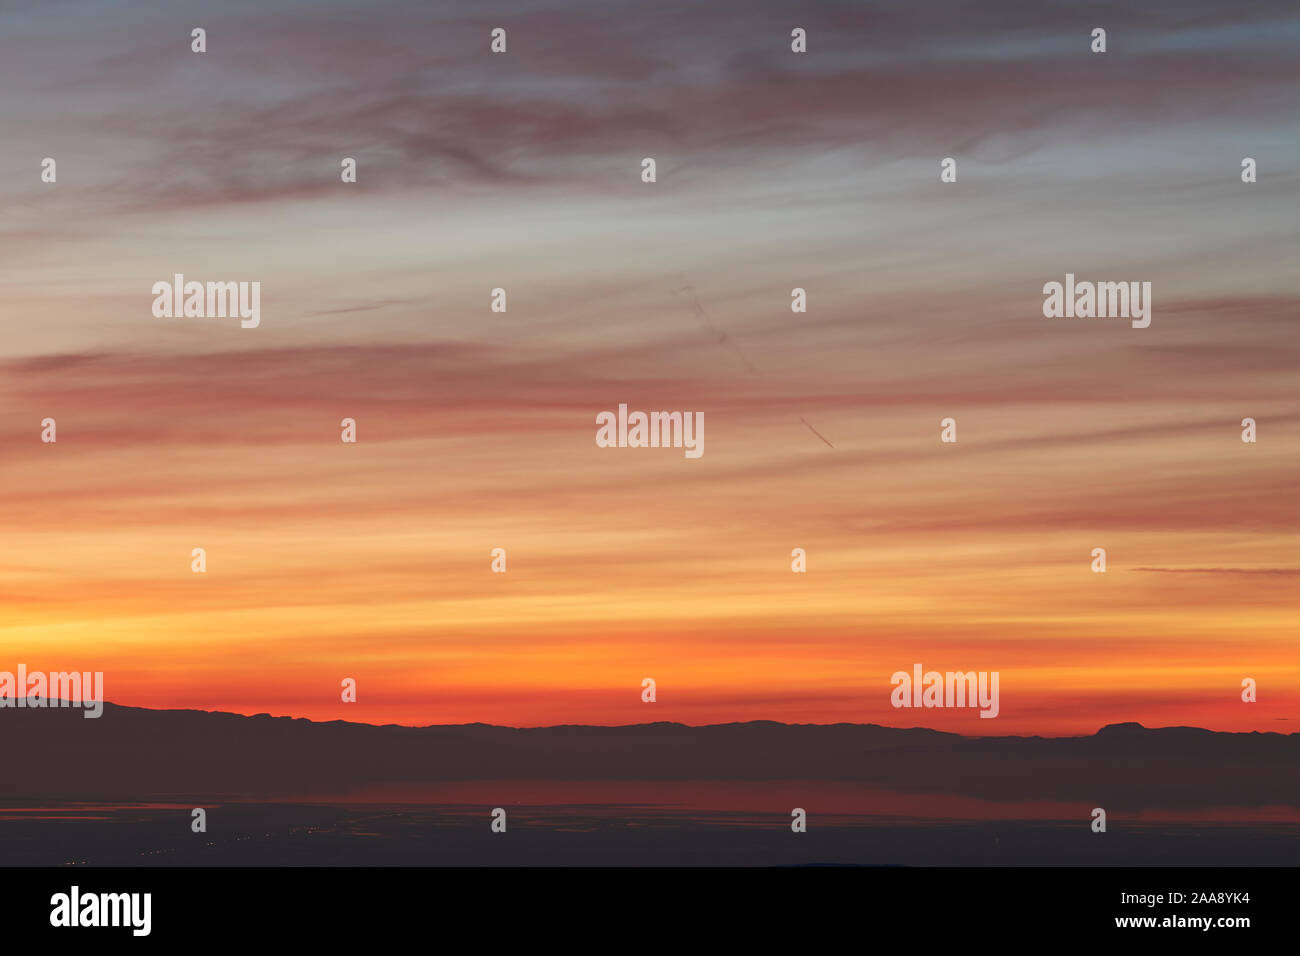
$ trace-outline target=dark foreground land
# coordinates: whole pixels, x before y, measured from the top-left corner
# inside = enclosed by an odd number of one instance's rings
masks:
[[[0,712],[0,743],[7,771],[0,775],[0,865],[839,865],[1288,866],[1300,859],[1300,734],[1241,734],[1121,724],[1076,738],[974,738],[928,730],[859,725],[788,725],[765,721],[697,727],[666,723],[611,727],[504,728],[480,724],[416,728],[188,711],[156,711],[108,705],[95,721],[72,709],[11,709]],[[791,832],[792,809],[807,810],[807,833]],[[507,832],[492,832],[491,811],[506,810]],[[190,829],[194,807],[207,813],[206,833]],[[1106,833],[1090,827],[1095,807],[1107,811]]]
[[[509,807],[506,833],[491,833],[488,807],[375,805],[361,807],[269,804],[231,804],[208,808],[208,833],[192,833],[187,808],[96,807],[16,813],[0,809],[0,855],[4,865],[165,866],[691,865],[797,865],[938,866],[961,865],[1128,866],[1290,866],[1300,857],[1300,824],[1215,825],[1126,825],[1098,835],[1076,821],[1009,822],[848,820],[841,816],[825,823],[812,816],[807,833],[795,834],[785,822],[726,812],[703,813],[640,807]]]

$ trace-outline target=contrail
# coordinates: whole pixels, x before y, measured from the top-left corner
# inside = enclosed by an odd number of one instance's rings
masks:
[[[757,373],[757,369],[753,366],[740,348],[738,344],[732,341],[727,334],[716,327],[694,293],[694,286],[687,281],[681,287],[671,290],[674,295],[683,292],[689,292],[693,308],[697,316],[713,334],[717,335],[719,343],[732,349],[748,370],[752,373]],[[829,447],[834,448],[833,444],[804,419],[800,417],[802,423]]]
[[[799,420],[815,434],[819,438],[830,447],[834,448],[833,444],[828,440],[816,429],[804,419],[800,416]]]
[[[694,287],[689,283],[677,289],[672,290],[673,294],[680,292],[689,292],[693,309],[698,317],[712,333],[718,337],[719,344],[726,346],[734,352],[749,372],[753,373],[757,371],[740,348],[727,334],[716,327],[694,293]]]

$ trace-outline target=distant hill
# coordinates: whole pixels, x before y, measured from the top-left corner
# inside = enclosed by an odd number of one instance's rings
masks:
[[[1149,729],[1134,723],[1108,725],[1088,738],[968,737],[926,729],[897,729],[868,724],[796,725],[759,721],[693,727],[669,722],[610,727],[571,725],[519,729],[480,724],[410,727],[186,710],[154,710],[106,704],[102,718],[87,721],[77,709],[0,709],[0,799],[79,800],[139,800],[180,793],[253,793],[263,797],[374,784],[496,779],[535,780],[840,780],[893,790],[941,793],[995,800],[1085,800],[1098,805],[1200,809],[1216,806],[1300,806],[1300,734],[1223,733],[1188,727]]]

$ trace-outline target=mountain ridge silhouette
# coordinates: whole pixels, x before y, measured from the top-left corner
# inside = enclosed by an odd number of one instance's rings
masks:
[[[495,779],[562,781],[840,781],[896,791],[952,794],[987,800],[1070,800],[1105,807],[1202,809],[1213,806],[1300,806],[1300,733],[1224,732],[1185,727],[1147,728],[1135,722],[1105,725],[1092,735],[1069,737],[977,737],[919,727],[897,728],[873,724],[787,724],[774,721],[749,721],[695,726],[666,721],[621,725],[566,724],[520,728],[481,723],[410,726],[195,710],[161,710],[105,704],[102,718],[87,720],[79,708],[12,708],[0,710],[0,743],[12,772],[0,777],[0,799],[75,800],[145,799],[175,793],[241,793],[275,801],[285,794],[342,791],[375,784],[413,784]]]
[[[680,728],[686,730],[750,727],[795,728],[866,728],[903,733],[920,732],[932,735],[970,740],[1076,740],[1123,732],[1167,733],[1184,732],[1230,736],[1268,736],[1284,738],[1300,737],[1300,731],[1288,733],[1273,731],[1220,731],[1186,725],[1148,727],[1137,721],[1124,721],[1105,724],[1092,734],[1046,737],[1042,735],[990,735],[964,734],[919,726],[897,727],[868,722],[794,723],[764,719],[698,724],[688,724],[678,721],[650,721],[625,724],[580,724],[570,723],[518,726],[477,721],[461,723],[415,725],[392,723],[378,724],[340,719],[322,720],[261,712],[253,714],[195,708],[152,708],[104,702],[104,712],[203,715],[251,720],[287,721],[306,725],[425,730],[471,728],[488,728],[500,730],[531,731],[572,729],[595,730],[625,730],[637,728]],[[0,709],[0,721],[4,710],[82,714],[80,705],[53,706],[47,705],[30,705],[24,708],[12,707]]]

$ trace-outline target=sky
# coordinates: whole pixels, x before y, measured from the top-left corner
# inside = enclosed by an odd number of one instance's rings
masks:
[[[0,670],[102,670],[112,702],[391,723],[870,722],[981,734],[1081,734],[1115,721],[1283,732],[1300,731],[1300,408],[1296,222],[1300,220],[1300,11],[1291,3],[937,3],[482,3],[465,12],[420,2],[183,3],[53,3],[0,14]],[[1000,713],[890,707],[891,674],[924,668],[1000,672]],[[1044,318],[1042,285],[1065,277],[1152,283],[1152,322]],[[618,407],[704,412],[706,452],[597,447],[595,416]],[[178,273],[199,281],[260,281],[262,322],[153,316],[151,286]],[[507,29],[507,53],[488,51],[493,27]],[[1092,28],[1107,29],[1107,53],[1090,52]],[[507,573],[491,573],[491,549],[507,549]],[[490,311],[491,289],[507,289],[507,312]],[[357,183],[340,181],[342,158],[357,160]],[[790,51],[793,28],[807,30],[807,54]],[[1258,182],[1241,182],[1242,158],[1257,160]],[[790,311],[793,287],[807,290],[807,313]],[[792,549],[806,549],[807,573],[791,573]],[[339,440],[344,417],[356,419],[358,442]],[[956,159],[957,182],[939,181],[943,158]],[[192,28],[207,30],[207,52],[191,52]],[[957,442],[939,441],[945,417],[957,420]],[[1258,441],[1240,441],[1244,417],[1257,420]],[[207,573],[190,571],[194,547],[206,549]],[[57,182],[40,181],[44,157],[57,160]],[[57,420],[57,443],[40,441],[44,418]],[[1241,701],[1242,679],[1258,682],[1258,702]],[[656,159],[657,182],[641,181],[642,158]],[[343,678],[357,680],[356,703],[340,700]]]

